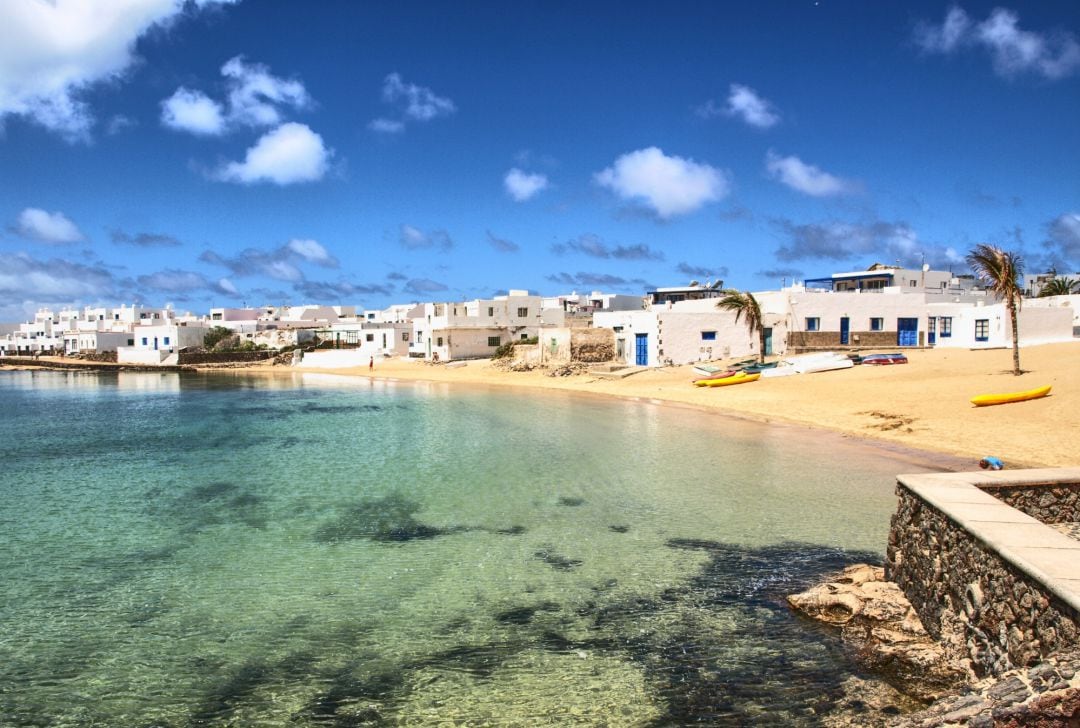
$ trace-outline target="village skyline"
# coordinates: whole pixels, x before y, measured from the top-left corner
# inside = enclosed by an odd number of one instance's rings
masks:
[[[1022,255],[1029,273],[1080,271],[1080,132],[1074,124],[1080,110],[1080,8],[1067,1],[1020,5],[923,2],[898,7],[837,2],[771,3],[746,7],[689,2],[662,9],[638,3],[568,9],[548,4],[516,6],[512,14],[489,2],[451,8],[419,1],[390,8],[347,3],[265,5],[248,2],[132,0],[113,3],[15,1],[0,9],[0,321],[28,321],[38,309],[126,303],[193,310],[309,302],[377,309],[404,302],[486,300],[506,283],[544,295],[601,291],[632,296],[698,279],[744,290],[777,290],[785,283],[883,264],[970,273],[963,255],[976,243],[989,242]]]

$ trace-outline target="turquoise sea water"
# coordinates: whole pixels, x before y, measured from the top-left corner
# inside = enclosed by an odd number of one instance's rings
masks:
[[[673,725],[815,724],[829,710],[853,668],[835,636],[791,615],[782,597],[845,563],[883,556],[896,473],[921,470],[911,461],[852,442],[648,403],[301,375],[276,377],[0,372],[0,726]]]

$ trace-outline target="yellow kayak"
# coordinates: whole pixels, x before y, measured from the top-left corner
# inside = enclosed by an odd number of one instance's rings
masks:
[[[970,400],[975,406],[985,406],[1036,399],[1046,396],[1051,391],[1051,385],[1020,392],[997,394],[987,394],[974,397]]]
[[[716,379],[708,379],[698,380],[693,383],[697,386],[717,387],[756,381],[760,377],[760,373],[748,374],[740,371],[734,375]]]

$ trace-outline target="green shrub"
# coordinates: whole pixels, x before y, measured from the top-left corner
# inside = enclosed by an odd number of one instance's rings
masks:
[[[233,332],[228,328],[221,326],[214,326],[204,337],[204,347],[208,350],[212,350],[218,343],[227,338],[233,336]]]

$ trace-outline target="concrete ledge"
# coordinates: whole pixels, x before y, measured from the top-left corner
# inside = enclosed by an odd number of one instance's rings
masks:
[[[1062,534],[1038,520],[994,498],[990,493],[995,487],[1047,485],[1062,483],[1080,483],[1080,468],[1060,468],[1013,471],[899,475],[898,482],[937,510],[1010,565],[1044,587],[1051,594],[1080,614],[1080,542]]]

